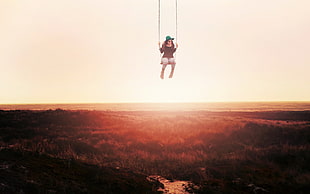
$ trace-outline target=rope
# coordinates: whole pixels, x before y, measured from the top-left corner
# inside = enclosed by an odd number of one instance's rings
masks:
[[[175,4],[176,12],[175,10],[176,16],[175,15],[176,19],[176,29],[175,27],[176,35],[176,39],[175,37],[176,41],[177,44],[177,37],[178,33],[177,35],[178,29],[178,5],[177,0],[175,0]]]
[[[159,48],[161,45],[160,46],[161,39],[160,41],[161,27],[161,20],[160,22],[161,16],[161,11],[160,13],[161,7],[160,0],[158,0],[158,38]],[[161,60],[162,55],[163,54],[159,52],[159,57]]]
[[[161,5],[160,0],[158,0],[158,42],[162,41],[161,40],[160,38],[161,32]],[[175,27],[175,33],[176,31],[175,38],[176,42],[177,42],[178,34],[178,2],[179,1],[175,0],[175,10],[176,8],[175,15],[176,24]]]
[[[160,36],[161,34],[161,5],[160,0],[158,0],[158,42],[161,42]],[[175,14],[175,18],[176,22],[175,27],[175,41],[177,44],[178,36],[178,4],[177,0],[175,0],[175,10],[176,8]]]
[[[161,27],[160,18],[161,16],[160,7],[161,9],[160,0],[158,0],[158,42],[160,42]]]
[[[175,15],[176,19],[176,24],[175,27],[176,25],[175,29],[176,33],[175,41],[177,45],[178,35],[178,7],[177,0],[175,0],[175,4],[176,12],[175,10],[176,16]],[[174,56],[174,57],[176,61],[176,57],[177,53],[175,51]]]

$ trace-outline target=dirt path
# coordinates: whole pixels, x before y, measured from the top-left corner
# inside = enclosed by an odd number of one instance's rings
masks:
[[[156,181],[156,180],[163,184],[164,186],[163,188],[159,188],[158,191],[162,191],[165,194],[189,194],[188,190],[189,188],[190,190],[189,185],[193,184],[189,181],[185,181],[173,180],[175,181],[168,180],[160,176],[154,175],[150,175],[152,176],[147,177],[148,180],[152,182],[152,181]]]

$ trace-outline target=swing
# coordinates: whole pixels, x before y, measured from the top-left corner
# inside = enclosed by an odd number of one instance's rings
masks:
[[[160,42],[161,38],[160,40],[161,32],[161,7],[160,0],[158,0],[158,42]],[[178,7],[177,0],[175,0],[175,22],[176,20],[175,27],[175,41],[177,45],[177,35],[178,27],[177,29],[178,25],[177,25],[178,23],[178,19],[177,21],[178,17],[177,18],[178,14],[178,9],[177,9]],[[177,64],[175,62],[176,54],[174,54],[174,62],[168,61],[168,65],[173,65]],[[174,38],[169,37],[171,36],[166,36],[166,41],[168,37],[169,38],[172,40],[174,40]],[[160,58],[162,58],[162,53],[160,53]],[[161,64],[163,64],[162,59],[160,63]]]

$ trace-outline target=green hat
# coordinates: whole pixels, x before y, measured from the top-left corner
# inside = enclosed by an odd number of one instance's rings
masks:
[[[169,36],[166,36],[166,41],[170,40],[174,40],[175,39]]]

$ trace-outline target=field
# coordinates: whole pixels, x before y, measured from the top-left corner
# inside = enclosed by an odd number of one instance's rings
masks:
[[[146,177],[152,175],[158,175],[173,181],[178,180],[189,181],[193,184],[187,188],[187,192],[202,193],[307,193],[310,189],[310,111],[236,112],[182,111],[72,111],[58,109],[37,111],[23,110],[0,111],[0,193],[144,193],[159,193],[157,189],[164,186],[157,181],[149,182]]]

